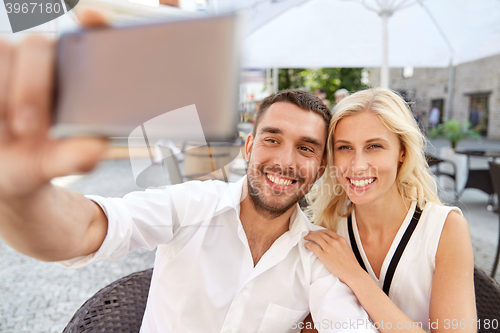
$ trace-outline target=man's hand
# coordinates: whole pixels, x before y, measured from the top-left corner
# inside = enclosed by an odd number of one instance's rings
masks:
[[[55,42],[40,36],[32,35],[18,45],[12,45],[0,39],[0,200],[12,200],[31,194],[48,183],[52,178],[76,173],[87,172],[97,164],[106,149],[106,141],[100,138],[79,138],[64,140],[53,140],[47,135],[51,124],[54,82]],[[104,18],[94,11],[87,11],[82,14],[82,21],[88,26],[101,26],[105,23]]]
[[[55,177],[90,171],[101,159],[106,149],[106,140],[99,138],[76,138],[61,140],[55,140],[49,137],[54,88],[55,42],[40,36],[32,35],[18,45],[12,45],[0,39],[0,236],[21,252],[46,260],[58,260],[96,250],[101,243],[106,233],[107,224],[104,214],[99,207],[77,193],[54,187],[50,184],[50,180]],[[80,21],[87,27],[103,26],[107,24],[106,20],[99,12],[88,10],[80,14]],[[63,237],[61,250],[52,246],[56,241],[56,237]],[[68,251],[67,247],[72,244],[76,247],[74,251]],[[71,226],[78,222],[78,227]]]

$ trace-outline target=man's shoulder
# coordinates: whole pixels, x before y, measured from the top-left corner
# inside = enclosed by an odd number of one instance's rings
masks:
[[[305,271],[306,276],[308,276],[311,282],[316,280],[320,275],[323,276],[326,274],[326,269],[324,265],[318,258],[314,253],[305,247],[305,242],[310,242],[301,237],[298,241],[296,245],[300,258],[303,263],[303,267]],[[300,210],[301,214],[298,218],[303,226],[302,230],[309,232],[310,231],[315,231],[325,229],[324,227],[317,225],[313,224],[304,213]],[[305,232],[303,236],[307,235]]]
[[[240,202],[242,188],[240,182],[234,183],[228,183],[220,181],[215,181],[210,180],[206,181],[191,181],[179,185],[171,186],[169,194],[178,214],[185,219],[192,221],[208,220],[212,217],[217,216],[231,209],[236,209]]]
[[[297,209],[298,213],[297,218],[299,222],[300,223],[305,226],[305,228],[309,231],[314,231],[318,230],[325,229],[324,227],[317,225],[316,225],[310,221],[310,220],[304,212],[299,208]]]
[[[190,188],[202,190],[208,190],[221,188],[226,187],[234,183],[225,182],[217,180],[191,180],[182,183],[169,186],[171,188]]]
[[[233,193],[235,195],[239,195],[236,192],[241,192],[241,187],[237,183],[233,183],[225,182],[217,180],[206,180],[202,181],[198,180],[193,180],[179,184],[174,185],[166,187],[166,190],[170,192],[174,197],[181,197],[186,198],[185,195],[188,195],[188,199],[195,199],[201,197],[205,199],[217,200],[225,195],[228,195],[228,191]]]
[[[315,231],[319,230],[326,229],[325,227],[313,224],[314,223],[310,223],[311,229],[311,231]]]

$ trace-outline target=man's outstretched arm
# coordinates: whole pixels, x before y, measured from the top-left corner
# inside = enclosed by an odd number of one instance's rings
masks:
[[[79,193],[62,188],[55,187],[49,184],[38,190],[31,195],[20,200],[4,201],[0,202],[0,237],[16,250],[22,253],[44,261],[60,261],[86,255],[97,251],[101,245],[107,233],[107,220],[106,216],[99,206]]]
[[[54,79],[55,43],[40,36],[31,36],[17,46],[0,40],[0,235],[4,240],[18,251],[42,260],[51,261],[67,259],[92,253],[101,246],[107,231],[107,220],[103,211],[95,204],[78,193],[53,186],[50,182],[51,178],[90,171],[101,158],[106,148],[106,141],[99,138],[79,138],[63,140],[54,140],[49,137]],[[93,26],[105,24],[105,20],[93,11],[83,14],[83,21]]]

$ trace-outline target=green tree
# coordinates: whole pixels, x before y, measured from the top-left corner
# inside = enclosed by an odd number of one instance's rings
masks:
[[[279,90],[288,89],[296,89],[305,87],[305,83],[304,74],[307,69],[301,68],[292,68],[288,69],[279,69],[279,79],[278,84]]]
[[[332,102],[334,102],[334,93],[339,89],[344,88],[351,92],[353,92],[368,88],[369,87],[361,82],[362,76],[362,68],[324,68],[314,69],[295,68],[291,69],[279,69],[279,90],[286,89],[294,89],[303,88],[307,89],[311,94],[317,89],[323,89],[327,94],[326,98]]]

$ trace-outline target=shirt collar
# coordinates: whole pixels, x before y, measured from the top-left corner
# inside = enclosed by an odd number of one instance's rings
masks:
[[[290,218],[290,223],[289,227],[290,237],[295,239],[297,237],[303,237],[310,231],[317,229],[310,221],[303,211],[300,208],[299,204],[297,203],[293,212]]]
[[[239,217],[240,209],[240,204],[243,199],[243,186],[247,180],[247,176],[245,176],[236,182],[232,183],[227,183],[226,191],[219,202],[217,210],[220,213],[224,212],[230,209],[234,209]],[[310,221],[300,208],[299,204],[296,204],[290,218],[289,231],[288,231],[290,239],[299,241],[298,240],[306,235],[309,231],[318,229]]]
[[[240,208],[240,204],[243,198],[243,186],[246,181],[247,177],[246,175],[236,182],[226,183],[226,187],[225,191],[220,199],[216,210],[220,213],[224,212],[230,209],[235,209],[239,217]]]

